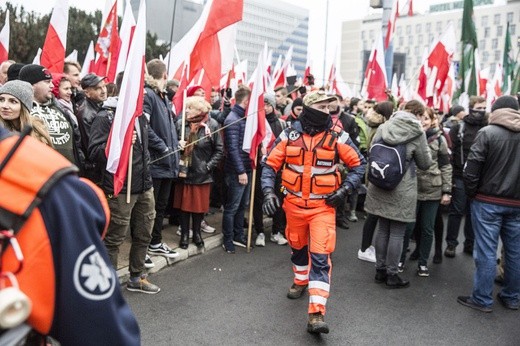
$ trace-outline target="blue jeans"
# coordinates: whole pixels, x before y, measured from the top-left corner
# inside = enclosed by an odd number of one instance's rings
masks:
[[[238,180],[238,175],[234,173],[225,172],[226,197],[224,207],[222,222],[223,242],[227,250],[234,250],[233,239],[242,240],[244,237],[244,232],[243,228],[244,220],[244,212],[250,196],[251,174],[247,172],[248,178],[248,185],[241,185]]]
[[[518,304],[520,297],[520,208],[510,207],[487,203],[474,200],[471,205],[473,222],[475,233],[474,259],[476,267],[472,299],[477,304],[488,307],[493,304],[493,297],[494,279],[496,274],[497,252],[498,241],[500,236],[504,245],[505,256],[504,285],[500,294],[503,300],[511,304]]]
[[[466,197],[463,179],[458,177],[453,177],[452,200],[449,209],[446,240],[447,244],[455,247],[459,244],[458,239],[461,222],[464,215],[466,215],[464,227],[464,233],[465,237],[464,246],[470,248],[473,246],[474,238],[471,216],[470,205],[470,200]]]

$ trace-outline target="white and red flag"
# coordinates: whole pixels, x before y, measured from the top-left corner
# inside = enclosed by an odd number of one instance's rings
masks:
[[[5,23],[1,31],[0,32],[0,64],[4,61],[8,60],[9,47],[10,33],[10,14],[9,10],[7,10],[5,16]]]
[[[483,69],[479,69],[478,73],[479,87],[479,95],[481,95],[486,98],[487,92],[487,84],[490,78],[490,68],[489,66]]]
[[[95,50],[97,54],[97,60],[93,72],[94,73],[100,76],[106,76],[109,82],[113,82],[115,78],[121,42],[118,31],[117,0],[107,0],[105,11],[109,11],[103,14],[103,19],[101,29],[95,46]]]
[[[369,99],[374,99],[378,101],[384,101],[388,98],[385,92],[388,86],[387,81],[384,56],[383,41],[382,34],[374,43],[365,72],[365,76],[362,89],[363,96]]]
[[[107,163],[107,171],[114,174],[114,195],[118,195],[124,185],[127,174],[130,157],[130,151],[132,144],[132,138],[133,132],[136,126],[136,118],[142,115],[144,87],[145,61],[146,33],[146,5],[145,0],[141,0],[136,28],[131,44],[125,71],[122,81],[121,89],[113,122],[106,149]]]
[[[68,0],[57,0],[52,13],[49,26],[40,57],[40,64],[45,67],[51,72],[56,73],[63,73],[66,45],[68,21],[68,15],[69,9]]]
[[[264,59],[266,55],[265,47],[259,54],[257,67],[253,74],[253,82],[251,88],[251,94],[248,106],[246,110],[246,122],[242,149],[248,153],[255,167],[258,148],[262,143],[267,150],[273,140],[272,132],[266,118],[264,104],[264,95],[266,88],[265,82],[266,78],[265,75],[266,71]]]
[[[393,39],[393,37],[395,30],[396,25],[396,21],[399,15],[398,8],[399,4],[398,0],[394,2],[393,1],[391,13],[387,26],[387,30],[385,38],[385,49],[388,49],[390,43]]]
[[[134,16],[132,12],[132,8],[129,0],[126,0],[125,9],[121,25],[120,34],[119,34],[121,42],[117,63],[115,77],[120,72],[124,71],[125,69],[128,53],[132,39],[136,24]]]
[[[172,102],[173,112],[177,115],[179,115],[181,111],[182,113],[184,98],[183,100],[184,92],[187,89],[190,82],[189,75],[189,64],[182,64],[183,72],[179,78],[180,82],[178,89],[173,98]]]
[[[439,105],[437,106],[444,114],[448,113],[452,105],[452,101],[455,90],[455,69],[452,63],[449,70],[449,71],[439,98]]]
[[[93,71],[94,66],[95,62],[95,57],[93,41],[90,41],[85,57],[81,72],[80,74],[82,79],[86,74],[87,74]]]
[[[293,46],[291,45],[288,50],[286,55],[285,55],[283,63],[281,65],[280,69],[274,71],[273,79],[272,82],[273,88],[274,90],[280,87],[283,87],[287,85],[286,76],[287,78],[288,69],[290,65],[292,62]]]

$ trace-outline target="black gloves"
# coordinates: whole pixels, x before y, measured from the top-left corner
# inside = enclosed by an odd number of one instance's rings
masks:
[[[262,208],[263,212],[267,215],[271,217],[272,217],[280,206],[280,202],[273,189],[266,189],[264,192],[264,198]]]
[[[351,194],[351,190],[349,186],[342,186],[331,194],[326,198],[326,204],[335,208],[339,206],[346,199],[349,194]]]

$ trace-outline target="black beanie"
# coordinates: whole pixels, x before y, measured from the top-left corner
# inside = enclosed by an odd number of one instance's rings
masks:
[[[509,108],[519,111],[519,105],[518,100],[514,97],[509,95],[505,95],[500,97],[493,103],[491,110],[493,112],[498,109]]]
[[[20,70],[26,65],[22,63],[15,63],[10,66],[9,67],[7,72],[8,80],[8,81],[17,80],[19,79],[19,76]]]
[[[298,98],[294,99],[291,105],[291,109],[294,113],[294,108],[299,106],[303,106],[303,102],[302,98]]]

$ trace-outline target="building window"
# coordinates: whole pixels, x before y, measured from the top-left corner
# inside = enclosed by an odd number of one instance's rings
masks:
[[[481,25],[482,27],[486,27],[488,24],[488,16],[482,16],[481,21]]]
[[[364,40],[365,38],[365,31],[361,31],[361,39]]]
[[[429,34],[428,39],[428,40],[427,44],[431,44],[432,43],[434,39],[434,35],[433,34]]]
[[[425,29],[428,34],[431,30],[431,23],[426,23],[426,29]]]
[[[502,35],[503,30],[503,26],[499,25],[498,27],[497,25],[497,37],[501,37]]]
[[[411,33],[411,27],[412,26],[408,25],[406,27],[406,34],[410,35]]]
[[[409,36],[408,37],[408,45],[413,45],[413,36],[411,35]]]
[[[490,36],[490,28],[488,27],[487,26],[484,30],[484,38],[489,38]]]
[[[489,52],[485,51],[484,51],[482,55],[482,62],[485,63],[488,61],[489,57]]]
[[[494,24],[496,25],[500,24],[501,15],[499,14],[495,14],[494,17]]]
[[[490,48],[494,49],[497,49],[498,47],[498,39],[494,38],[496,39],[492,39],[492,47]]]
[[[483,39],[479,41],[479,50],[481,51],[485,50],[485,46],[486,40]]]
[[[369,39],[372,40],[374,39],[374,32],[375,31],[371,30],[369,32]]]
[[[498,50],[496,50],[495,53],[495,61],[497,62],[501,60],[501,54],[499,53],[502,53]]]
[[[404,46],[404,38],[405,37],[401,36],[399,38],[399,46],[402,47]]]
[[[402,27],[397,27],[396,29],[396,33],[399,37],[402,33]]]
[[[507,15],[507,22],[511,23],[512,21],[513,23],[513,12],[508,12]]]
[[[510,31],[510,35],[516,35],[516,24],[510,24],[510,28],[509,26]]]
[[[440,21],[436,22],[436,30],[437,32],[441,32],[442,30],[442,23],[443,22]]]
[[[422,59],[419,55],[418,57],[417,55],[416,60],[417,61],[416,64],[420,66],[422,63]]]
[[[420,47],[416,46],[414,48],[414,54],[418,56],[419,54],[419,48]]]
[[[421,34],[419,35],[418,36],[418,44],[421,45],[423,44],[423,35]]]
[[[422,25],[421,24],[417,24],[416,27],[416,33],[421,33],[422,27]]]

